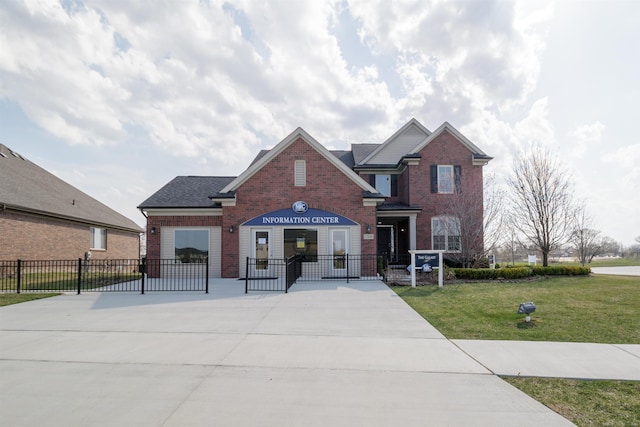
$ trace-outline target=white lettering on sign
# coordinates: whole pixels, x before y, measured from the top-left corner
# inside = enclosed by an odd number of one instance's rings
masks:
[[[321,216],[317,217],[262,217],[262,224],[340,224],[339,217],[333,216]]]
[[[262,217],[263,224],[307,224],[311,223],[311,218],[305,217]]]
[[[311,221],[315,224],[335,224],[339,223],[339,218],[337,217],[313,217]]]

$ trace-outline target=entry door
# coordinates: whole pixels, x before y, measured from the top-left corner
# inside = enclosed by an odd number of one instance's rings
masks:
[[[254,268],[256,272],[260,272],[264,274],[269,274],[271,269],[269,262],[269,258],[271,258],[272,250],[270,249],[271,245],[271,234],[270,230],[253,230],[253,256],[256,260]]]
[[[335,229],[331,231],[331,245],[333,258],[332,261],[332,269],[334,273],[345,273],[347,268],[346,261],[346,255],[348,252],[348,230],[344,229]]]
[[[377,254],[386,256],[388,261],[395,261],[394,229],[392,225],[377,225]]]

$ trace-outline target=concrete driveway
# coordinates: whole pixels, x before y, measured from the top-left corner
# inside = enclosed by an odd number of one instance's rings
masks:
[[[68,295],[0,308],[0,424],[10,426],[437,426],[567,426],[571,423],[497,377],[444,337],[381,282],[304,282],[294,285],[289,294],[273,293],[244,293],[241,281],[221,280],[213,286],[209,295],[198,293],[96,294]]]

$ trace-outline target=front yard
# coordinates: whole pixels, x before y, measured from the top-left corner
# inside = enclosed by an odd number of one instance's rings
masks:
[[[395,286],[391,288],[449,339],[486,339],[640,344],[640,278],[620,276],[588,276],[584,277],[557,277],[548,279],[481,283],[445,284],[443,288],[432,285],[414,288],[407,286]],[[581,381],[551,378],[504,378],[509,382],[579,426],[622,426],[640,425],[640,382],[622,381]],[[537,307],[530,324],[524,323],[524,316],[516,313],[520,302],[534,301]]]

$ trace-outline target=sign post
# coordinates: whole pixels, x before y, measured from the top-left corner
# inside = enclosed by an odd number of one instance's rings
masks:
[[[443,287],[443,272],[444,268],[443,259],[443,253],[446,251],[440,250],[410,250],[411,258],[411,283],[412,287],[416,287],[416,268],[421,267],[425,264],[429,264],[433,268],[438,268],[438,287]]]

